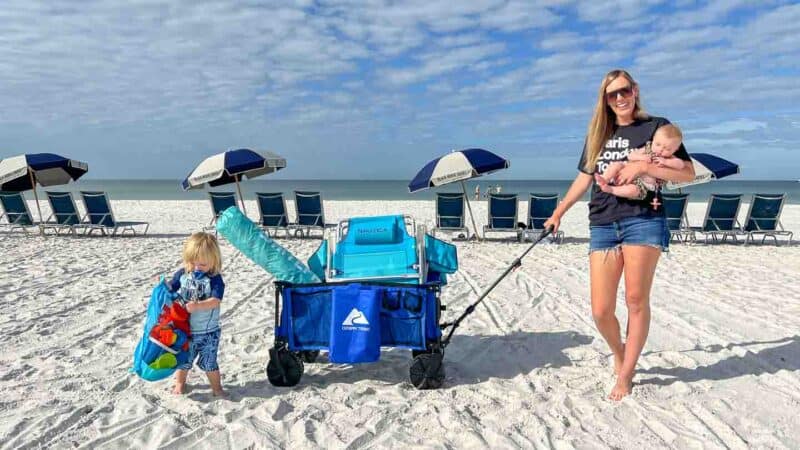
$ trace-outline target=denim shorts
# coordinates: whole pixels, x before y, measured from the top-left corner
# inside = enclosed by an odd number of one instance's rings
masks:
[[[217,362],[217,354],[221,332],[219,329],[209,333],[197,334],[191,335],[190,348],[190,357],[187,363],[179,365],[176,369],[190,370],[194,361],[197,360],[197,364],[200,369],[206,372],[215,371],[219,369]]]
[[[664,252],[668,251],[670,239],[670,233],[668,229],[665,216],[636,216],[622,219],[606,225],[590,226],[590,248],[588,252],[616,250],[626,245],[633,245],[648,246],[659,248]]]

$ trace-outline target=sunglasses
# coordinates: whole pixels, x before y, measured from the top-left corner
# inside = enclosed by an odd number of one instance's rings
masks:
[[[606,100],[610,102],[616,100],[619,94],[624,98],[629,98],[633,93],[633,89],[631,85],[609,92],[605,93]]]

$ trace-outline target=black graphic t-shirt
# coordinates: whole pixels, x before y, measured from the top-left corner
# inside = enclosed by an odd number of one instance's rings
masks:
[[[603,174],[607,169],[610,163],[616,161],[627,161],[629,153],[633,150],[644,146],[649,140],[651,142],[657,128],[670,123],[667,119],[651,116],[645,119],[639,119],[629,125],[616,127],[611,137],[607,142],[599,157],[594,171],[586,171],[584,166],[587,155],[585,145],[578,166],[578,170],[589,175],[596,173]],[[624,218],[642,216],[663,216],[664,212],[662,207],[654,209],[651,203],[656,195],[661,203],[660,193],[648,192],[647,197],[641,200],[628,199],[603,192],[595,182],[592,187],[592,195],[589,204],[589,217],[590,225],[606,225]],[[673,156],[689,162],[690,157],[682,144]]]

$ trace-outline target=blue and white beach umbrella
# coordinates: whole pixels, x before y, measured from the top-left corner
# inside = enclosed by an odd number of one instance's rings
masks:
[[[672,189],[679,189],[687,186],[704,183],[714,179],[718,179],[740,173],[738,164],[710,154],[704,153],[690,153],[695,172],[695,179],[691,181],[678,183],[672,182],[667,182],[667,188]]]
[[[458,181],[462,181],[481,176],[502,169],[508,168],[511,162],[487,150],[475,148],[455,151],[427,163],[416,175],[408,185],[409,191],[412,193],[432,187],[443,185]]]
[[[42,220],[37,194],[35,188],[36,184],[43,186],[53,186],[66,184],[73,180],[77,180],[88,171],[88,163],[70,159],[53,153],[37,153],[33,154],[26,154],[0,159],[0,191],[13,192],[20,192],[33,189],[40,221]]]
[[[218,186],[236,182],[237,191],[244,211],[244,203],[238,182],[244,178],[250,179],[277,171],[286,167],[286,160],[277,154],[267,151],[258,152],[248,149],[236,149],[217,154],[205,159],[192,171],[182,183],[182,189],[187,190],[201,188],[205,186]]]
[[[455,182],[460,182],[464,193],[476,237],[478,234],[465,186],[464,181],[507,168],[511,165],[508,160],[484,149],[473,148],[455,151],[427,163],[416,175],[408,185],[409,192],[413,193],[422,190]]]

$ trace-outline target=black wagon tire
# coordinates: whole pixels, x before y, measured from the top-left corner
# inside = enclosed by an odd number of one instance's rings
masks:
[[[269,381],[272,385],[280,387],[291,387],[298,384],[304,372],[304,365],[302,360],[295,354],[284,349],[270,349],[270,357],[266,369],[266,373]]]
[[[423,390],[440,388],[443,384],[445,379],[445,371],[443,361],[443,354],[438,352],[432,353],[425,353],[415,356],[409,369],[409,373],[411,382],[417,389]]]

